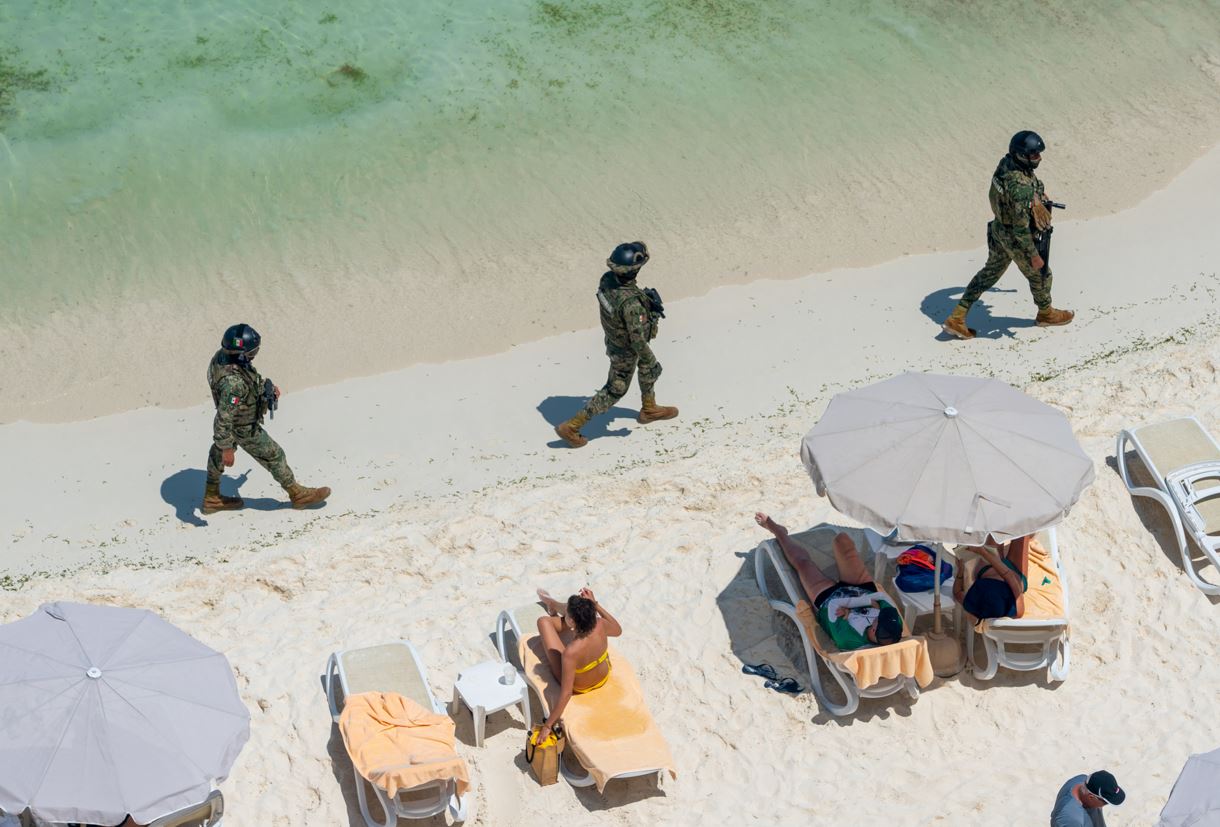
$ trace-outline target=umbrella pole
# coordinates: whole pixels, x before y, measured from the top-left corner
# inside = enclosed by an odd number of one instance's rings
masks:
[[[948,636],[943,631],[941,610],[942,606],[941,591],[941,544],[937,543],[935,555],[933,612],[934,616],[932,631],[926,634],[929,656],[934,672],[941,677],[951,677],[960,672],[962,666],[960,645],[955,636]]]

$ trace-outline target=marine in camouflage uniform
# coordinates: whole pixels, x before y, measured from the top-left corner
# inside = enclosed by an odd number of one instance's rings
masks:
[[[1035,245],[1035,233],[1050,232],[1050,212],[1043,184],[1034,173],[1045,145],[1038,134],[1023,130],[1012,137],[1006,157],[1002,158],[993,174],[989,196],[994,218],[987,226],[988,258],[984,266],[971,280],[958,304],[942,326],[945,332],[962,339],[974,338],[976,332],[965,324],[967,312],[984,292],[995,285],[1011,263],[1015,262],[1028,281],[1033,299],[1038,309],[1036,320],[1037,326],[1055,326],[1067,324],[1075,317],[1072,311],[1054,309],[1051,298],[1052,272]]]
[[[202,514],[240,509],[244,504],[240,497],[230,497],[220,494],[219,485],[224,467],[233,464],[233,453],[239,446],[261,464],[287,492],[295,509],[325,500],[330,495],[330,488],[308,488],[296,482],[282,448],[262,427],[267,405],[264,395],[264,380],[252,364],[262,339],[251,326],[240,324],[229,328],[224,335],[221,349],[217,351],[208,366],[207,377],[216,410],[213,427],[213,443],[208,456],[204,500],[201,507]]]
[[[607,411],[627,393],[633,374],[638,372],[642,403],[637,421],[643,424],[676,417],[679,409],[656,404],[654,386],[663,371],[648,342],[656,337],[661,313],[654,309],[648,297],[635,281],[639,271],[649,258],[647,247],[642,241],[618,245],[607,261],[610,270],[602,275],[597,293],[606,351],[610,364],[607,381],[578,414],[555,428],[556,433],[571,447],[583,447],[588,440],[580,434],[580,428],[592,418]]]

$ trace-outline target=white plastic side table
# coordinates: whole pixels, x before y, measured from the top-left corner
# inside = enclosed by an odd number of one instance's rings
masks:
[[[460,673],[454,685],[453,704],[456,712],[459,702],[464,702],[473,714],[476,747],[483,747],[486,715],[519,704],[523,714],[526,730],[530,729],[532,725],[527,685],[522,677],[514,667],[501,661],[487,661],[468,668]],[[504,683],[506,668],[511,669],[512,680]]]

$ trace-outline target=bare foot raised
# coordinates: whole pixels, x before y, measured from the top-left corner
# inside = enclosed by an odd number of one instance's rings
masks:
[[[543,604],[548,614],[552,616],[563,616],[567,606],[554,599],[545,589],[539,588],[536,591],[539,599]]]
[[[765,513],[760,512],[756,512],[755,519],[757,524],[777,537],[787,536],[788,530],[784,526],[777,523]]]

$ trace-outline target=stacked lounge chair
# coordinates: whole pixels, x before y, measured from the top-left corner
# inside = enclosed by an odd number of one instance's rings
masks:
[[[1220,570],[1220,445],[1195,417],[1186,417],[1165,422],[1121,431],[1117,437],[1116,456],[1119,473],[1131,494],[1152,499],[1165,509],[1171,521],[1184,571],[1193,584],[1207,595],[1220,595],[1220,584],[1207,580],[1201,575],[1191,551],[1189,538],[1213,567]],[[1132,449],[1151,479],[1151,487],[1136,483],[1127,460],[1127,451]]]

